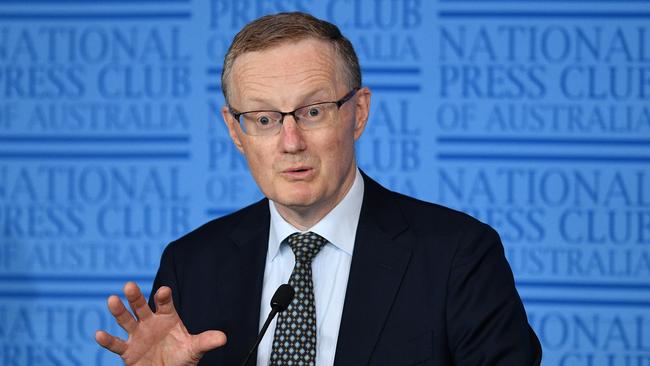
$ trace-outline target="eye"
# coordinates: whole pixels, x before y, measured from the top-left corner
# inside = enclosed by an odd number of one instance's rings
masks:
[[[260,125],[265,126],[269,125],[272,121],[271,120],[268,116],[264,115],[262,115],[257,118],[257,121]]]
[[[329,114],[329,110],[327,108],[329,103],[319,103],[302,107],[296,110],[295,114],[298,118],[303,120],[303,125],[306,123],[312,123],[310,124],[320,123],[327,119]]]
[[[321,110],[320,107],[310,107],[308,111],[307,112],[309,117],[317,117],[321,114]]]

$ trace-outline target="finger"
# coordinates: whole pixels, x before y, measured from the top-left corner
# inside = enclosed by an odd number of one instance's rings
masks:
[[[118,296],[114,295],[109,297],[107,302],[109,310],[115,318],[117,322],[127,333],[131,334],[137,327],[137,323],[135,319],[132,314],[128,311]]]
[[[97,331],[95,334],[95,339],[97,343],[101,346],[114,353],[121,355],[126,351],[128,347],[126,342],[119,338],[111,335],[104,331]]]
[[[133,282],[128,282],[124,287],[124,293],[133,312],[138,319],[143,320],[147,319],[153,314],[151,310],[148,305],[146,300],[138,286]]]
[[[222,346],[226,344],[227,340],[226,336],[223,332],[215,330],[210,330],[201,333],[192,337],[192,349],[200,355],[206,352],[211,350]]]
[[[156,312],[159,314],[172,314],[176,312],[173,302],[172,296],[172,292],[170,288],[165,286],[159,288],[154,296],[154,300],[156,307]]]

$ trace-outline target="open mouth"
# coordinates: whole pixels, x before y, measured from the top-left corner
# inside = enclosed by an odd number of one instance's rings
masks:
[[[310,175],[313,170],[312,168],[306,167],[297,167],[295,168],[291,168],[284,171],[284,175],[285,174],[294,178],[305,178]]]
[[[299,173],[301,172],[305,172],[309,170],[309,168],[299,168],[295,169],[288,170],[291,172],[295,172]]]

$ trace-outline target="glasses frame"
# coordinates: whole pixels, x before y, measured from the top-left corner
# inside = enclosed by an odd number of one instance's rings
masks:
[[[322,104],[328,104],[332,103],[336,105],[338,111],[341,107],[341,106],[354,97],[360,89],[359,87],[355,87],[340,99],[335,101],[327,101],[314,103],[297,107],[297,108],[289,112],[285,112],[274,110],[262,109],[264,110],[254,110],[242,112],[238,112],[228,104],[228,108],[229,112],[235,120],[237,120],[244,133],[249,134],[246,129],[242,127],[242,122],[240,119],[241,115],[248,113],[270,112],[282,114],[278,125],[282,126],[285,118],[287,115],[291,115],[295,120],[297,125],[302,129],[301,125],[299,122],[300,118],[299,118],[294,114],[299,110],[305,108]],[[276,135],[281,129],[281,128],[276,132],[267,136]],[[255,135],[258,136],[266,136],[264,135]]]

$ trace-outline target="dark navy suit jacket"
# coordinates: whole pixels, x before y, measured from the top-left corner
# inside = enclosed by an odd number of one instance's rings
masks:
[[[540,343],[529,325],[498,235],[492,228],[464,214],[389,191],[364,175],[365,189],[340,327],[335,360],[336,366],[384,365],[388,366],[413,365],[509,365],[516,366],[539,365],[541,358]],[[199,365],[239,365],[255,340],[259,327],[261,294],[270,223],[268,201],[264,199],[235,213],[212,221],[170,244],[164,251],[152,294],[162,285],[171,286],[176,310],[192,335],[212,328],[224,331],[229,339],[227,345],[206,354]]]

